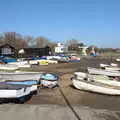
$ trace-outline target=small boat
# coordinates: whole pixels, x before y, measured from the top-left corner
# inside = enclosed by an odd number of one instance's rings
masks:
[[[5,82],[1,82],[3,83],[0,83],[0,100],[12,99],[16,99],[21,102],[22,102],[26,99],[24,98],[29,95],[31,91],[31,86],[27,85],[18,85],[14,84],[16,85],[12,84],[9,84]]]
[[[46,73],[42,75],[40,81],[41,86],[45,87],[52,88],[56,86],[58,86],[59,82],[58,84],[59,77],[57,75],[53,74],[51,74],[47,73],[46,75]]]
[[[10,80],[6,81],[6,83],[10,84],[19,85],[27,85],[31,86],[31,93],[36,92],[37,92],[38,84],[39,83],[35,80],[31,80],[19,81],[8,81]]]
[[[118,79],[120,78],[109,78],[108,76],[102,75],[93,75],[82,72],[75,72],[74,74],[74,78],[80,80],[84,80],[85,79],[91,81],[93,81],[101,83],[108,85],[120,87],[120,81]]]
[[[37,80],[39,83],[40,78],[42,74],[42,72],[24,72],[18,71],[16,72],[0,72],[0,81],[4,81],[9,80],[18,81],[31,80]]]
[[[100,64],[100,68],[104,68],[109,66],[111,65],[105,64]]]
[[[120,62],[120,58],[117,58],[116,61],[119,62]]]
[[[114,63],[109,64],[114,67],[118,67],[118,64]]]
[[[103,75],[115,77],[116,76],[120,76],[120,72],[118,71],[105,70],[96,68],[92,68],[88,67],[88,71],[90,74]]]
[[[109,66],[110,67],[105,67],[105,70],[112,71],[120,71],[120,68],[119,67],[115,67]]]
[[[18,66],[16,65],[4,64],[0,64],[0,70],[9,70],[7,71],[11,70],[9,71],[17,70],[18,68]]]
[[[29,64],[34,65],[48,65],[48,61],[43,59],[40,59],[36,60],[31,60],[30,59]]]
[[[32,66],[27,62],[29,61],[21,61],[19,62],[12,62],[7,64],[11,65],[15,65],[19,67],[17,68],[30,68]]]
[[[48,65],[48,61],[43,59],[39,60],[37,60],[39,63],[39,65]]]
[[[100,64],[100,68],[110,71],[120,71],[120,67],[119,69],[118,64],[112,63],[110,65],[106,64]]]
[[[118,87],[114,87],[107,85],[97,82],[95,82],[84,80],[78,80],[74,78],[72,78],[72,83],[75,88],[82,90],[93,92],[107,95],[120,95],[120,88]]]
[[[59,62],[56,60],[47,60],[48,64],[57,64]]]

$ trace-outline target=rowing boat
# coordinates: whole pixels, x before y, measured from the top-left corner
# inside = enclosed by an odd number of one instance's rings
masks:
[[[116,77],[114,76],[120,76],[120,72],[118,71],[105,70],[96,68],[92,68],[88,67],[88,71],[90,74],[103,75]]]
[[[40,81],[41,86],[45,87],[52,88],[56,86],[58,86],[59,82],[57,81],[59,81],[59,77],[57,75],[48,73],[46,73],[42,75]]]
[[[39,83],[40,78],[42,74],[42,72],[24,72],[19,71],[15,72],[0,72],[0,81],[10,80],[17,81],[31,80],[37,80]]]
[[[95,82],[93,81],[101,83],[108,85],[120,87],[120,81],[116,80],[116,78],[109,78],[108,76],[102,75],[93,75],[82,72],[75,72],[74,74],[74,78],[80,80],[84,80],[85,79],[91,81]]]

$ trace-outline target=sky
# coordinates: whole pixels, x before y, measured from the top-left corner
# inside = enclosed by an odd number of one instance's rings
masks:
[[[65,43],[64,42],[67,40],[71,39],[75,39],[79,40],[85,44],[88,45],[95,45],[99,47],[107,47],[120,48],[120,0],[0,0],[0,33],[9,32],[17,32],[24,36],[28,35],[36,37],[43,36],[47,38],[52,41]]]

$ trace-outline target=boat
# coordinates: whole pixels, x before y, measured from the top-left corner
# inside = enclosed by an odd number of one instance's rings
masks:
[[[9,84],[5,82],[1,82],[0,85],[0,100],[2,100],[15,99],[21,102],[22,102],[26,99],[27,95],[28,97],[31,91],[31,86],[27,85],[18,85],[14,84],[16,85],[12,84]]]
[[[119,62],[120,62],[120,58],[117,58],[116,61]]]
[[[58,83],[59,77],[57,75],[50,73],[46,73],[42,75],[40,81],[41,86],[51,88],[58,86],[59,82]]]
[[[104,68],[109,66],[111,65],[105,64],[100,64],[100,68]]]
[[[18,62],[12,62],[7,64],[10,65],[15,65],[19,67],[17,68],[30,68],[31,66],[28,61],[22,61]]]
[[[47,64],[57,64],[59,62],[56,60],[45,60],[49,63]]]
[[[38,59],[40,60],[31,60],[30,59],[29,64],[34,65],[48,65],[48,61],[43,59]]]
[[[120,76],[120,72],[118,71],[105,70],[96,68],[92,68],[88,67],[88,71],[90,74],[103,75],[109,76],[113,77]]]
[[[18,71],[16,72],[0,72],[0,81],[4,81],[9,80],[18,81],[31,80],[37,80],[39,83],[40,78],[42,74],[42,72],[24,72]]]
[[[0,55],[0,60],[1,60],[6,64],[11,62],[15,62],[18,61],[14,58],[10,57],[5,56],[7,57],[1,56]]]
[[[110,71],[120,71],[120,67],[119,69],[118,64],[112,63],[110,65],[106,64],[100,64],[100,68],[103,69]]]
[[[9,84],[20,85],[30,85],[31,87],[31,93],[37,92],[38,86],[38,82],[35,80],[31,80],[19,81],[15,81],[7,80],[9,81],[4,81]]]
[[[114,67],[118,67],[118,64],[114,63],[109,64]]]
[[[108,76],[102,75],[93,75],[82,72],[75,72],[74,74],[74,78],[80,80],[84,80],[85,79],[91,81],[93,81],[101,83],[108,85],[120,87],[120,83],[119,78],[109,78]]]
[[[97,82],[89,81],[88,81],[84,79],[85,80],[78,80],[74,78],[72,78],[72,83],[74,87],[80,90],[88,91],[97,93],[101,94],[110,95],[120,95],[120,88],[118,87],[114,87]]]
[[[16,65],[4,64],[0,64],[0,70],[4,70],[13,71],[18,69],[18,66]]]
[[[120,71],[120,68],[119,67],[115,67],[109,66],[110,67],[105,67],[105,70],[112,71]]]

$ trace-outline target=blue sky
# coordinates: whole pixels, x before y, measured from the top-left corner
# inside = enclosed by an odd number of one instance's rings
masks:
[[[63,42],[70,39],[74,38],[79,40],[83,42],[88,45],[96,45],[99,47],[120,47],[120,0],[0,0],[0,31],[1,33],[10,31],[11,32],[17,32],[23,35],[28,35],[36,37],[41,36],[43,36],[53,41],[59,42]]]

